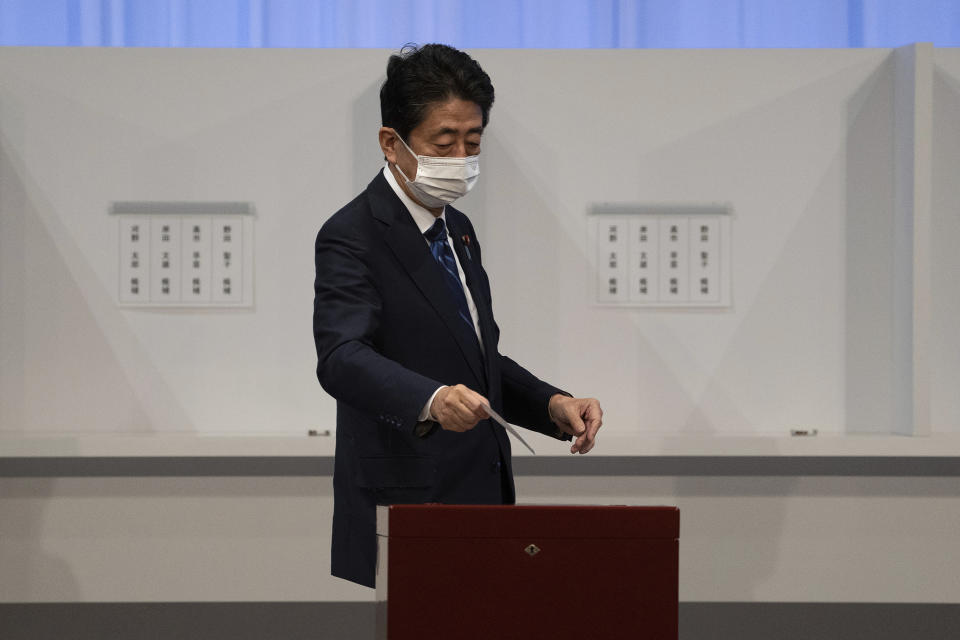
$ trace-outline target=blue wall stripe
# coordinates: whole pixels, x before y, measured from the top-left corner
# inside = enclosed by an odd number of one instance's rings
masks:
[[[0,45],[33,45],[279,47],[398,47],[405,42],[446,42],[463,47],[613,48],[786,47],[890,47],[923,40],[939,46],[960,46],[960,0],[484,0],[199,0],[0,0]]]
[[[863,0],[847,0],[847,41],[849,47],[863,47],[863,31],[864,27],[863,18]]]

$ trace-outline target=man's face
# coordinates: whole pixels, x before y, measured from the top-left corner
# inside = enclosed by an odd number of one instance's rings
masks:
[[[444,157],[465,157],[479,154],[483,129],[481,108],[476,103],[452,97],[445,102],[439,102],[429,107],[423,121],[411,131],[406,141],[415,154],[420,155]],[[381,147],[400,185],[407,191],[405,181],[396,173],[395,166],[399,166],[405,176],[413,181],[417,171],[417,158],[406,149],[393,128],[381,127],[379,134]],[[435,211],[438,216],[442,208]]]

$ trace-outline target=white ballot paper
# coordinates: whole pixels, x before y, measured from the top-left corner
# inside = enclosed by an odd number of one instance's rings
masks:
[[[509,423],[488,405],[485,405],[485,408],[492,419],[499,424],[504,427],[506,431],[518,440],[534,455],[536,455],[534,450],[519,434]]]

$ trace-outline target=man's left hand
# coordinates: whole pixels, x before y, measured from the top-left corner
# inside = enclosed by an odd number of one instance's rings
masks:
[[[597,432],[602,424],[602,410],[598,401],[593,398],[573,398],[559,394],[555,394],[550,399],[548,406],[549,417],[564,432],[574,436],[575,440],[571,448],[571,453],[585,454],[593,448]]]

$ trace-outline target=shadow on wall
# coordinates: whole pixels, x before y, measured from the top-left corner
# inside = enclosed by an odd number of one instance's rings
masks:
[[[681,512],[681,574],[688,582],[686,588],[701,591],[708,585],[715,585],[713,591],[749,601],[759,594],[765,581],[777,572],[784,528],[785,499],[797,491],[798,479],[794,477],[765,478],[737,477],[682,476],[675,479],[674,495]],[[685,531],[699,546],[693,556],[683,553]],[[712,531],[712,536],[703,535],[705,531]],[[745,501],[744,496],[757,498]],[[775,446],[771,443],[771,456]]]
[[[571,305],[579,306],[582,300],[578,278],[589,271],[590,266],[580,246],[580,239],[572,237],[563,226],[569,204],[562,201],[553,185],[558,178],[557,165],[543,141],[505,110],[498,111],[494,105],[487,131],[484,135],[480,179],[475,189],[463,199],[460,206],[473,220],[483,252],[483,262],[491,283],[494,313],[501,331],[500,350],[540,377],[577,395],[589,395],[579,377],[584,368],[565,365],[566,355],[588,367],[598,354],[582,351],[583,344],[571,345],[571,337],[585,337],[597,327],[571,326],[581,315],[569,313]]]
[[[892,433],[898,391],[893,368],[894,314],[893,265],[894,247],[894,112],[894,90],[893,53],[885,61],[850,99],[847,106],[846,175],[846,278],[845,341],[846,431]]]
[[[158,428],[189,430],[193,425],[128,326],[110,291],[105,290],[39,184],[35,183],[21,154],[29,143],[8,99],[2,116],[0,136],[0,257],[4,275],[0,296],[0,333],[3,337],[3,365],[0,372],[0,431],[107,432],[152,431]]]
[[[960,182],[957,178],[957,169],[960,165],[960,99],[960,75],[952,75],[935,66],[933,79],[934,119],[933,126],[932,263],[943,267],[934,270],[932,277],[932,309],[931,390],[932,424],[935,431],[960,433],[960,396],[956,392],[956,382],[960,375],[960,333],[957,329],[957,319],[960,315],[960,289],[956,286],[960,272],[960,253],[957,241],[960,236]]]
[[[56,480],[49,478],[0,478],[0,484],[3,488],[0,499],[0,602],[45,601],[75,602],[83,600],[80,586],[69,564],[60,557],[45,550],[45,521],[44,510],[55,491]]]
[[[384,159],[378,143],[378,132],[381,125],[379,91],[383,78],[364,90],[353,102],[351,126],[352,130],[353,146],[349,151],[353,158],[353,190],[354,196],[363,191],[383,165]]]
[[[734,307],[724,312],[685,313],[681,326],[694,326],[711,336],[711,352],[699,355],[678,341],[656,340],[677,371],[687,372],[688,397],[668,422],[670,430],[681,429],[689,435],[716,433],[767,433],[786,436],[791,428],[809,426],[843,432],[843,310],[848,294],[842,283],[844,212],[842,200],[845,176],[843,102],[870,69],[858,64],[844,67],[710,125],[687,132],[685,136],[644,154],[642,168],[669,185],[696,176],[689,189],[734,203]],[[732,160],[725,164],[717,164],[717,150],[723,150]],[[811,131],[824,131],[820,138],[808,139]],[[811,250],[823,246],[822,260]],[[689,187],[681,183],[673,189],[681,192]]]
[[[357,600],[373,598],[373,591],[329,577],[329,543],[332,501],[330,475],[237,477],[198,475],[190,477],[154,477],[146,467],[143,475],[119,477],[95,476],[0,478],[0,602],[253,601]]]

